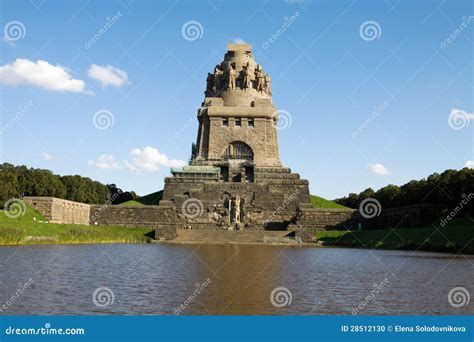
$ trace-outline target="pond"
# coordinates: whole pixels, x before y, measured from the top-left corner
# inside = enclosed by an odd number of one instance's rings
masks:
[[[293,315],[346,314],[393,314],[462,315],[474,313],[473,302],[460,307],[451,306],[448,296],[451,289],[461,287],[474,295],[474,258],[469,256],[409,251],[388,251],[355,249],[241,245],[120,244],[89,244],[85,245],[35,245],[8,247],[0,247],[0,314],[7,315],[29,314],[40,315],[92,315],[99,314],[142,315],[146,314],[221,315],[289,314]],[[453,300],[462,300],[464,292],[460,292]]]

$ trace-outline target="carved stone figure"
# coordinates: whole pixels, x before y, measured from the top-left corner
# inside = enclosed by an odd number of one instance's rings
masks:
[[[264,82],[265,82],[263,70],[259,64],[256,71],[257,89],[257,91],[264,91]]]
[[[227,68],[227,89],[235,89],[235,85],[236,81],[235,76],[235,71],[230,64],[231,63],[228,63]]]
[[[265,77],[265,92],[269,95],[271,96],[272,95],[271,90],[271,79],[269,74],[266,74]]]
[[[214,75],[210,73],[209,72],[206,80],[207,82],[206,90],[206,94],[210,94],[212,92],[214,84]]]
[[[240,215],[240,212],[241,200],[240,196],[237,195],[234,200],[235,208],[235,223],[239,224],[241,219]]]
[[[243,71],[243,87],[244,89],[251,88],[251,81],[250,66],[248,61],[247,64]]]
[[[223,75],[223,71],[219,69],[219,66],[216,66],[214,70],[214,84],[213,88],[214,92],[220,91],[221,89],[220,83],[222,75]]]

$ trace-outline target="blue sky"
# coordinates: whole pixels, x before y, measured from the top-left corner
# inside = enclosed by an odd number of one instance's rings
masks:
[[[100,1],[2,1],[0,27],[4,27],[0,61],[2,161],[49,169],[60,174],[78,174],[145,194],[161,189],[170,166],[187,160],[197,132],[196,111],[202,102],[206,76],[223,57],[228,42],[242,41],[252,44],[255,58],[272,77],[273,102],[292,119],[278,132],[282,162],[310,181],[311,192],[331,199],[371,187],[377,189],[388,184],[400,184],[451,168],[473,167],[473,85],[472,80],[474,12],[470,1],[296,1],[230,1]],[[105,118],[114,121],[92,121],[97,112]],[[185,23],[197,29],[182,33]]]

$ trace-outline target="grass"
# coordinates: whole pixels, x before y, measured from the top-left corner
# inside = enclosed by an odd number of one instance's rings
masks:
[[[143,206],[144,204],[139,202],[136,200],[129,200],[129,201],[121,203],[121,204],[118,205],[122,206]]]
[[[474,254],[474,223],[467,218],[462,218],[451,221],[446,227],[436,228],[432,226],[428,227],[390,230],[390,229],[351,231],[322,231],[316,232],[316,236],[317,241],[321,241],[323,245],[332,245],[348,247],[374,248],[383,249],[399,249],[433,251],[456,252],[460,252],[464,254]]]
[[[0,211],[0,245],[36,244],[41,243],[57,243],[61,244],[66,243],[145,243],[151,241],[154,232],[152,228],[133,228],[98,226],[93,226],[66,224],[59,224],[45,223],[42,215],[28,206],[26,212],[20,218],[10,218],[6,216],[4,211]]]
[[[348,209],[348,208],[344,206],[334,202],[315,195],[311,195],[311,202],[314,208],[321,208],[340,209]]]
[[[132,206],[153,205],[158,205],[161,199],[163,194],[163,190],[161,190],[138,198],[137,199],[128,201],[120,204],[120,205],[125,206]]]

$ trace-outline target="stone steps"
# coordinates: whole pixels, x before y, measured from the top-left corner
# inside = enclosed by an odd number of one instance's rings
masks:
[[[286,236],[292,232],[288,231],[246,231],[208,230],[178,229],[176,238],[171,241],[173,242],[180,243],[267,243],[269,244],[280,243],[297,244],[294,239],[288,237]]]
[[[301,176],[297,173],[257,173],[255,174],[254,175],[254,179],[299,179],[300,177]]]
[[[278,168],[262,167],[256,167],[254,170],[255,174],[266,173],[274,174],[275,173],[291,173],[291,169],[290,168],[282,167]]]
[[[259,184],[276,185],[305,185],[309,184],[308,180],[302,179],[294,179],[280,178],[282,179],[274,178],[263,178],[265,179],[255,177],[255,183]]]

